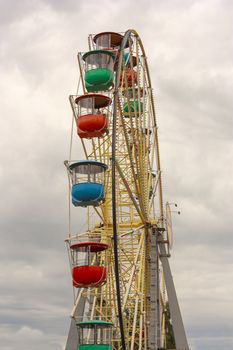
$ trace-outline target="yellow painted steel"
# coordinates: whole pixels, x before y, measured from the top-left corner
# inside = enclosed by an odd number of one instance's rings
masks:
[[[148,315],[150,311],[149,295],[150,291],[150,253],[150,231],[152,227],[163,226],[163,207],[161,175],[157,129],[150,77],[145,53],[140,39],[136,31],[131,31],[131,38],[128,51],[129,62],[119,62],[122,66],[122,79],[118,89],[119,95],[116,125],[117,132],[116,155],[117,163],[116,191],[118,235],[119,247],[118,247],[122,304],[124,319],[124,327],[127,349],[134,350],[148,349]],[[71,235],[68,240],[82,239],[99,241],[107,243],[109,247],[106,254],[102,256],[107,267],[107,281],[102,287],[83,289],[76,291],[72,315],[76,318],[96,319],[100,318],[114,323],[113,344],[114,349],[121,350],[121,341],[118,321],[115,282],[112,226],[111,157],[112,118],[113,112],[111,105],[105,109],[109,122],[109,133],[102,138],[94,138],[90,140],[82,139],[82,145],[87,159],[100,161],[108,165],[105,180],[105,202],[98,207],[87,209],[88,225],[86,232]],[[139,110],[129,111],[126,118],[123,110],[125,102],[130,106],[131,100],[139,102]],[[137,71],[137,82],[135,82],[132,74],[132,86],[129,86],[126,73],[127,68]],[[75,311],[83,300],[85,304],[85,315],[77,315]],[[161,309],[165,304],[164,284],[162,282],[161,297]],[[70,100],[74,116],[76,115],[75,96],[71,96]],[[81,55],[79,55],[79,62],[81,79],[83,83],[83,69]],[[161,346],[165,344],[164,331],[161,330],[162,337]],[[114,91],[103,93],[113,98]],[[161,310],[161,328],[165,327]],[[94,46],[91,35],[89,40],[92,50]],[[136,56],[136,67],[133,66],[133,56]],[[80,142],[77,137],[73,142]],[[85,90],[79,94],[87,92]],[[78,158],[74,154],[74,159]]]

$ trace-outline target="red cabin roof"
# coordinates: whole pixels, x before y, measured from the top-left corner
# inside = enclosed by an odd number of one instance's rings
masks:
[[[88,248],[89,246],[90,252],[98,252],[106,250],[108,247],[108,245],[103,243],[95,242],[81,242],[79,243],[71,244],[70,249],[74,250],[78,250],[82,251],[84,248]]]
[[[132,64],[134,68],[137,64],[137,57],[136,56],[132,56]],[[129,58],[128,64],[130,67],[130,60]]]
[[[97,109],[106,107],[110,105],[112,101],[110,97],[100,94],[86,94],[84,95],[79,96],[75,99],[75,103],[77,104],[82,100],[86,99],[87,98],[94,98],[94,108],[96,108]]]
[[[115,32],[102,32],[97,34],[96,34],[93,39],[93,40],[96,44],[96,40],[101,36],[106,35],[111,35],[111,41],[110,45],[111,47],[120,46],[123,39],[123,35],[120,34]]]

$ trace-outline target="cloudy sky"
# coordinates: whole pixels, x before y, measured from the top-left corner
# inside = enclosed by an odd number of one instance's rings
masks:
[[[233,179],[232,175],[233,137],[233,64],[233,2],[229,0],[163,0],[159,1],[55,0],[0,0],[0,96],[1,116],[0,125],[1,175],[0,296],[0,350],[63,350],[70,322],[69,316],[72,305],[72,293],[68,263],[64,242],[68,229],[67,180],[63,162],[68,157],[71,116],[68,95],[75,92],[78,79],[77,51],[87,51],[87,34],[105,31],[125,31],[130,28],[136,29],[142,38],[148,58],[156,99],[156,107],[158,119],[165,199],[179,204],[181,215],[174,216],[175,240],[171,264],[189,342],[192,350],[233,350],[233,279],[232,236],[233,216],[232,207]],[[81,208],[77,215],[77,224],[85,210]]]

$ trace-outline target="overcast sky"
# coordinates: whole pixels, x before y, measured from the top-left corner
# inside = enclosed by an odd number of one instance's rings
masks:
[[[233,350],[233,271],[232,236],[233,216],[232,206],[233,183],[232,170],[233,144],[232,140],[233,132],[233,64],[233,0],[163,0],[159,1],[55,0],[0,0],[0,96],[1,116],[0,125],[1,175],[0,296],[0,350],[63,350],[70,322],[69,316],[72,306],[72,292],[68,262],[64,242],[68,229],[67,179],[63,161],[68,158],[71,117],[68,95],[75,93],[78,77],[77,52],[87,50],[87,34],[105,31],[125,31],[130,28],[136,29],[141,37],[147,54],[156,99],[165,199],[179,204],[181,215],[174,216],[175,240],[172,257],[170,261],[191,350]],[[85,209],[77,209],[77,223],[85,213]]]

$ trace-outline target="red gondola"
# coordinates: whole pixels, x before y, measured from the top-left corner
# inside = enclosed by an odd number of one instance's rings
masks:
[[[112,102],[110,98],[104,95],[98,94],[88,94],[77,97],[74,101],[77,105],[78,109],[76,121],[77,127],[77,132],[80,138],[84,138],[103,137],[108,131],[108,119],[107,114],[100,110],[109,106]]]
[[[100,254],[108,248],[107,244],[96,242],[82,242],[80,243],[75,243],[70,246],[72,265],[72,270],[73,286],[77,288],[81,288],[82,287],[86,288],[91,287],[98,287],[105,283],[107,276],[106,266],[102,265],[100,258]]]
[[[123,72],[122,72],[120,77],[120,81],[122,81],[122,86],[124,87],[126,86],[125,81],[125,76],[127,80],[127,82],[128,87],[133,87],[131,86],[137,85],[137,78],[138,80],[137,72],[134,70],[130,68],[128,68]]]

